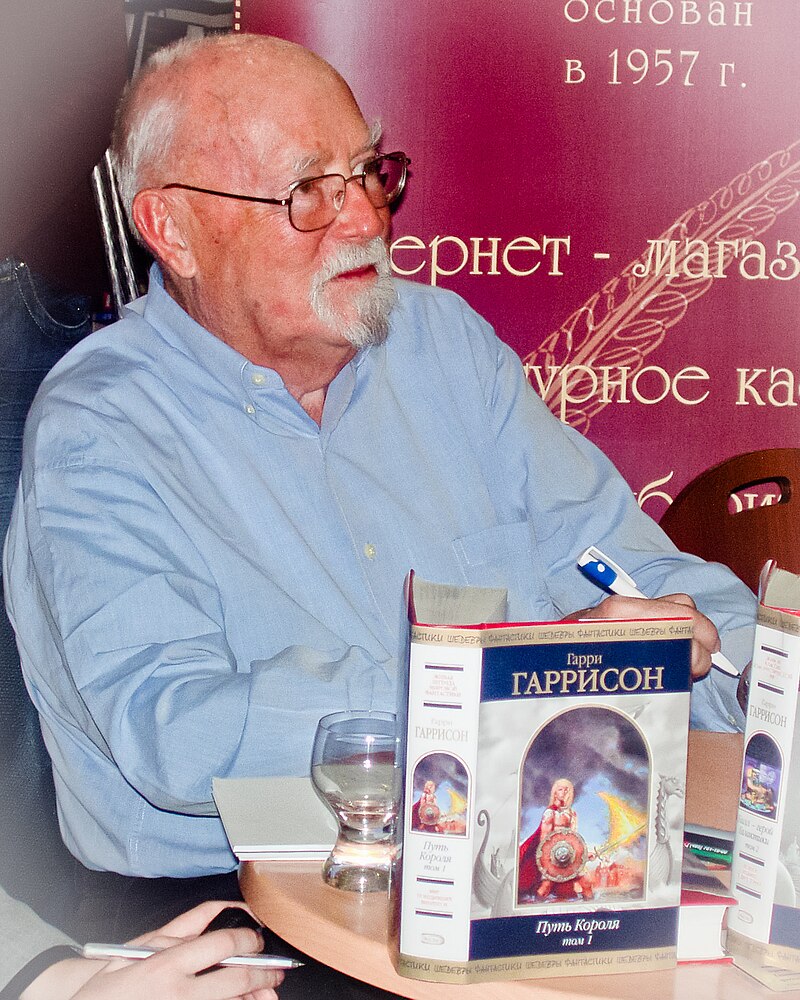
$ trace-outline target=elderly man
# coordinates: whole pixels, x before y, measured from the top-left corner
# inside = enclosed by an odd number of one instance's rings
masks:
[[[401,154],[378,155],[376,129],[367,126],[345,82],[322,60],[296,45],[258,36],[230,36],[175,46],[154,56],[122,103],[114,145],[121,185],[135,228],[156,258],[148,292],[118,324],[83,341],[48,377],[28,420],[23,473],[5,556],[9,611],[17,629],[24,667],[52,755],[64,838],[87,866],[136,875],[192,875],[229,870],[235,865],[211,799],[211,776],[307,772],[315,721],[326,712],[347,707],[394,709],[403,579],[409,568],[437,581],[508,587],[511,618],[550,620],[589,604],[595,617],[693,613],[695,623],[693,716],[695,725],[730,729],[743,726],[734,680],[709,669],[718,631],[684,594],[691,593],[723,634],[726,652],[741,666],[748,657],[755,600],[729,573],[680,554],[642,512],[616,471],[587,441],[555,420],[528,385],[517,358],[461,300],[450,293],[391,280],[386,248],[391,202],[402,190],[408,160]],[[674,596],[652,601],[605,599],[576,569],[576,557],[596,542],[633,573],[646,593]]]

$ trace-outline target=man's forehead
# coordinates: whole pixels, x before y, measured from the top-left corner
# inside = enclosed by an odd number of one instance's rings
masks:
[[[367,125],[351,93],[342,80],[330,72],[314,74],[314,80],[291,95],[282,87],[259,86],[251,76],[246,85],[236,87],[231,76],[222,81],[218,72],[210,73],[193,91],[193,100],[181,131],[182,158],[194,158],[194,166],[203,161],[238,178],[239,184],[288,184],[302,176],[326,171],[332,162],[352,161],[374,149],[380,137],[380,124]]]
[[[310,169],[325,166],[331,154],[327,146],[322,143],[315,149],[290,151],[289,157],[292,170],[297,174],[304,174]],[[370,128],[364,122],[364,139],[358,146],[350,147],[346,138],[342,136],[342,145],[348,146],[349,157],[352,162],[362,156],[373,152],[379,144],[382,129],[379,122],[375,122]]]

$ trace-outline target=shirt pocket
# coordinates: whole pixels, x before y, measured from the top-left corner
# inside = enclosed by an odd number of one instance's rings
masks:
[[[508,591],[508,620],[518,620],[539,615],[550,606],[532,526],[527,520],[493,526],[455,539],[452,545],[467,585],[486,587],[505,587]]]

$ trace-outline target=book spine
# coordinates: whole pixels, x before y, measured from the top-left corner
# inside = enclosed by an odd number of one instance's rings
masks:
[[[477,751],[483,649],[412,642],[410,655],[400,927],[400,952],[407,967],[409,962],[443,959],[462,962],[468,960],[474,826],[472,819]]]
[[[792,746],[800,739],[797,705],[800,676],[800,637],[759,623],[756,629],[745,735],[745,745],[732,870],[732,891],[739,903],[729,914],[729,943],[735,951],[738,936],[766,944],[775,940],[776,904],[788,903],[796,908],[796,890],[792,885],[791,858],[781,859],[781,842],[789,843],[794,832],[795,867],[800,881],[800,851],[797,845],[800,829],[790,830],[787,821],[796,818],[791,799],[796,799],[799,762]],[[795,926],[782,943],[800,947],[800,910],[794,909],[788,920]]]

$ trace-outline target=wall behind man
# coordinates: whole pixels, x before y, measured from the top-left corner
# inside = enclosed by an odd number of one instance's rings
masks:
[[[460,291],[531,366],[530,377],[558,415],[583,431],[614,459],[648,511],[657,518],[684,484],[721,459],[747,450],[798,443],[800,263],[797,250],[800,213],[800,77],[797,72],[800,5],[794,0],[526,0],[438,2],[426,0],[239,0],[241,29],[286,36],[319,51],[347,77],[368,118],[379,115],[385,124],[385,149],[404,148],[412,158],[412,179],[394,223],[394,266],[411,278]],[[661,236],[667,239],[661,268],[648,250]]]
[[[102,245],[90,183],[91,171],[108,146],[115,105],[126,78],[127,54],[123,0],[15,0],[4,5],[0,20],[0,259],[13,255],[26,261],[32,269],[70,291],[98,294],[108,287]]]

